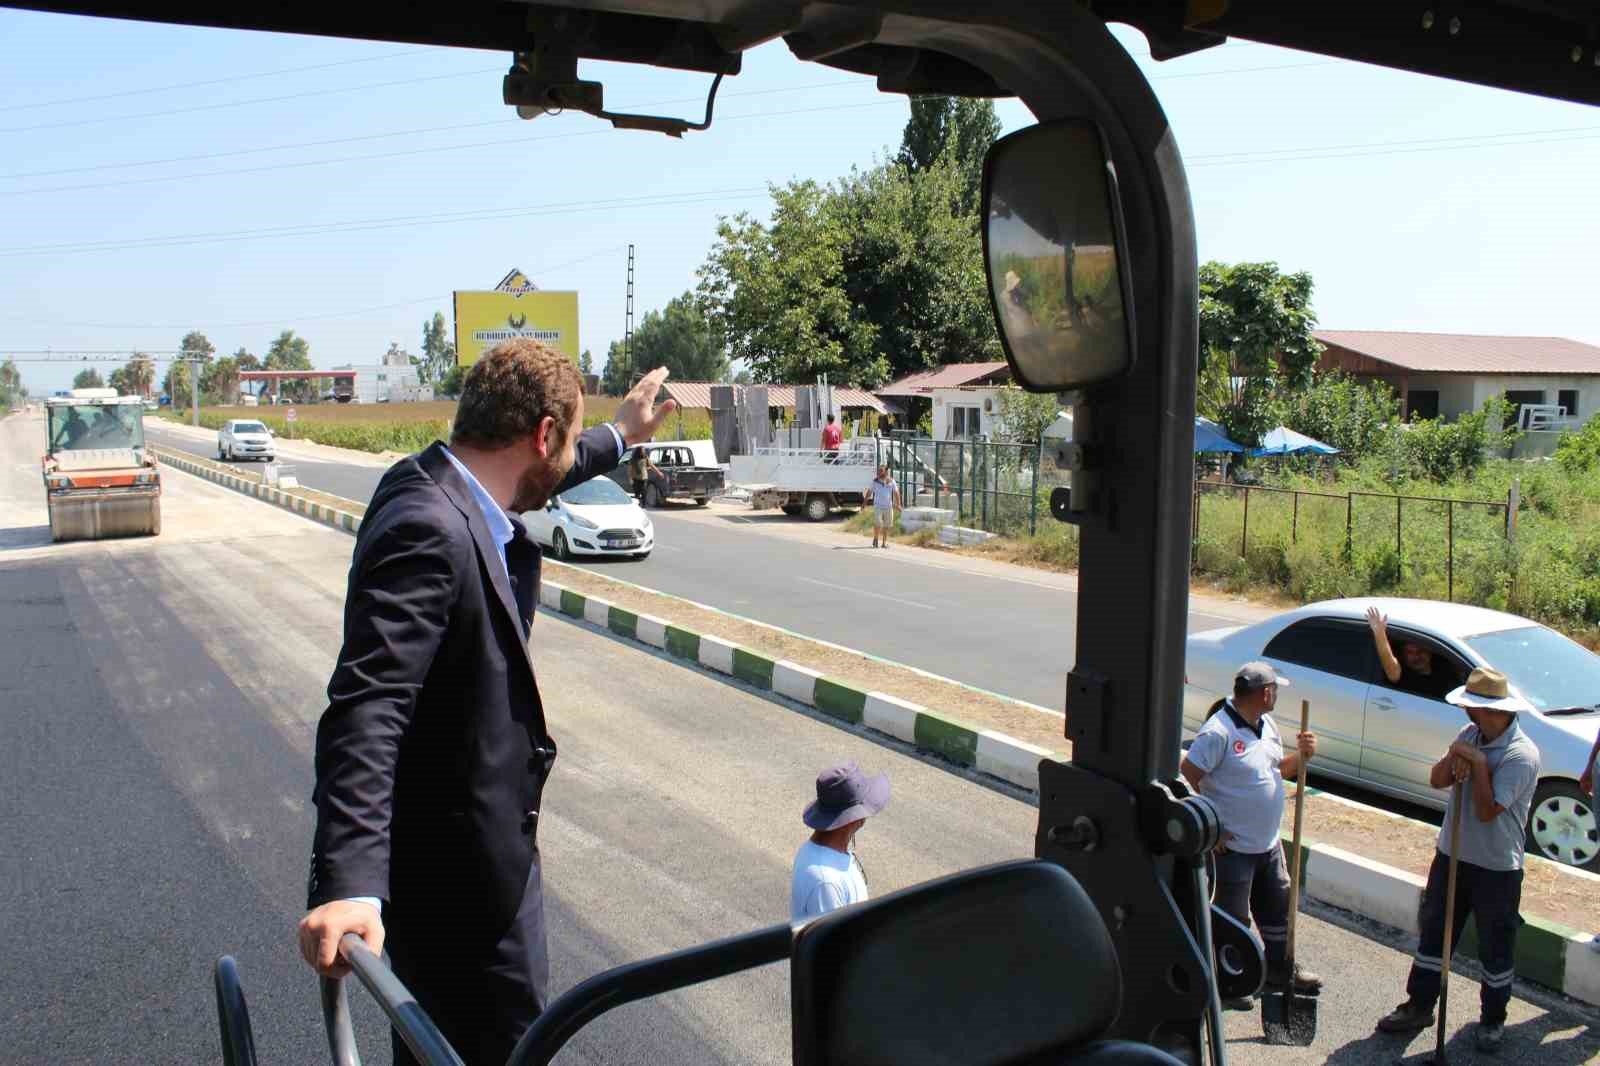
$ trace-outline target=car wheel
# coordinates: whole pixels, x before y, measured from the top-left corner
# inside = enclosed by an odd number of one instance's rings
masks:
[[[223,447],[219,442],[217,450],[217,457],[219,461],[226,460],[226,455]]]
[[[708,505],[709,501],[709,497],[695,497],[695,503],[697,507],[704,507]]]
[[[571,558],[571,552],[566,538],[563,532],[559,529],[554,532],[552,540],[552,549],[555,556],[558,560],[567,560]]]
[[[1600,833],[1591,798],[1583,793],[1574,783],[1566,781],[1546,781],[1538,787],[1532,803],[1527,830],[1529,850],[1550,860],[1593,871],[1600,871]]]
[[[829,513],[829,501],[827,495],[818,493],[809,496],[805,505],[805,515],[811,522],[819,522],[825,520]]]
[[[648,509],[661,509],[664,501],[660,490],[655,484],[648,484],[645,491],[644,506]]]

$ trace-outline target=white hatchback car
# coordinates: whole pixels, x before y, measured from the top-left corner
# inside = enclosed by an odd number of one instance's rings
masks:
[[[1541,775],[1529,819],[1527,849],[1555,861],[1600,871],[1600,829],[1592,800],[1577,785],[1600,726],[1600,657],[1551,629],[1516,615],[1460,604],[1395,598],[1360,598],[1313,603],[1256,624],[1195,633],[1187,639],[1183,717],[1185,736],[1193,736],[1231,688],[1234,671],[1246,661],[1264,659],[1289,678],[1293,686],[1281,694],[1275,716],[1287,733],[1298,728],[1301,700],[1309,700],[1311,728],[1320,740],[1312,771],[1441,810],[1446,794],[1429,786],[1429,769],[1468,721],[1463,711],[1443,701],[1443,692],[1463,682],[1472,668],[1489,665],[1507,674],[1512,684],[1536,709],[1519,723],[1541,751]],[[1389,641],[1403,663],[1402,646],[1412,642],[1431,655],[1435,681],[1431,691],[1413,691],[1383,676],[1365,614],[1372,605],[1387,616]]]
[[[523,513],[521,517],[531,537],[551,549],[557,559],[567,559],[580,555],[624,555],[636,559],[648,558],[654,546],[654,529],[650,518],[634,499],[606,476],[599,476],[578,485],[551,499],[544,509]]]
[[[229,460],[248,459],[258,459],[269,461],[275,458],[275,441],[272,433],[261,421],[246,419],[234,419],[226,422],[218,434],[217,446],[219,459]]]

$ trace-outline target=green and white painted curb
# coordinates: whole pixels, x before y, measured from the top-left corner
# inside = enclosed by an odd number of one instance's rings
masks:
[[[935,761],[985,774],[1037,796],[1039,761],[1054,754],[1047,749],[943,715],[888,694],[865,691],[795,663],[770,658],[714,636],[693,632],[651,615],[636,613],[545,579],[540,588],[541,604],[546,608],[800,704],[852,726],[863,727],[912,746]],[[1305,842],[1303,895],[1414,937],[1424,878],[1362,857],[1331,845]],[[1528,917],[1517,938],[1516,976],[1590,1005],[1600,1006],[1600,953],[1589,948],[1589,936],[1537,917]],[[361,516],[237,476],[189,456],[152,448],[161,462],[350,533],[360,528]],[[1462,958],[1476,959],[1476,933],[1470,922],[1458,952]],[[1593,894],[1600,899],[1600,877],[1561,866],[1559,873],[1593,882]]]
[[[353,533],[359,529],[362,520],[360,515],[325,504],[313,501],[303,496],[242,477],[186,454],[152,446],[149,450],[161,463],[265,501],[334,528]]]

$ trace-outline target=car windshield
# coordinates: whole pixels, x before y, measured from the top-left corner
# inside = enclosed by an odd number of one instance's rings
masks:
[[[1506,674],[1512,684],[1537,708],[1544,711],[1580,707],[1592,707],[1600,703],[1600,657],[1564,636],[1544,626],[1531,626],[1482,634],[1468,639],[1466,643],[1492,667]]]
[[[563,502],[570,505],[608,505],[625,504],[631,502],[632,498],[610,479],[605,477],[596,477],[565,492],[560,496]]]
[[[85,403],[52,405],[48,409],[49,450],[106,449],[142,448],[144,444],[142,421],[142,405],[127,404],[107,405]]]
[[[268,429],[260,422],[248,422],[236,422],[233,431],[236,434],[266,434]]]

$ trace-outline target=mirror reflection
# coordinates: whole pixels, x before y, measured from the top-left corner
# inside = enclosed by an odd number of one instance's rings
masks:
[[[992,149],[986,186],[986,265],[998,320],[1012,368],[1020,384],[1036,391],[1058,391],[1086,386],[1118,376],[1129,368],[1132,350],[1124,304],[1111,175],[1098,129],[1087,120],[1064,120],[1030,128],[997,142]]]

